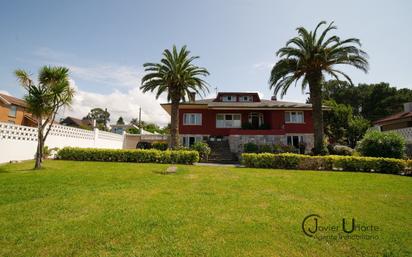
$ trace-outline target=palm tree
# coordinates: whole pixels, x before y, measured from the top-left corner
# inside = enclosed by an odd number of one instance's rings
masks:
[[[64,67],[53,67],[45,66],[40,69],[38,77],[38,85],[35,84],[26,71],[18,69],[14,72],[20,83],[27,92],[24,98],[27,103],[29,112],[31,112],[37,120],[38,130],[38,142],[36,156],[35,169],[40,169],[43,157],[44,144],[51,129],[53,121],[54,121],[57,113],[62,107],[69,106],[73,100],[74,90],[70,87],[69,80],[69,70]]]
[[[350,65],[367,73],[368,67],[367,54],[360,49],[361,45],[359,39],[352,38],[341,40],[338,36],[334,35],[327,37],[328,32],[338,29],[331,22],[318,37],[317,33],[319,28],[327,22],[321,21],[312,33],[302,27],[297,28],[298,36],[291,39],[287,42],[285,47],[281,48],[276,54],[281,59],[272,67],[269,83],[275,94],[281,91],[281,97],[284,96],[292,83],[297,84],[300,79],[303,92],[309,85],[310,101],[312,103],[314,130],[314,139],[315,143],[314,154],[320,154],[324,152],[323,137],[322,88],[322,83],[325,75],[328,75],[338,80],[342,77],[352,84],[350,77],[343,72],[337,69],[336,65]]]
[[[142,86],[139,88],[146,92],[151,92],[156,91],[156,100],[162,93],[167,93],[167,97],[168,101],[171,101],[171,128],[170,132],[171,136],[171,140],[170,144],[172,149],[175,149],[179,147],[179,133],[178,129],[179,119],[179,103],[189,98],[191,92],[194,92],[198,94],[204,94],[209,91],[207,83],[201,78],[210,74],[205,68],[195,66],[192,62],[200,57],[196,56],[190,56],[190,51],[184,46],[178,51],[175,45],[171,51],[167,49],[163,51],[163,57],[159,63],[145,63],[144,65],[146,74],[142,79]]]

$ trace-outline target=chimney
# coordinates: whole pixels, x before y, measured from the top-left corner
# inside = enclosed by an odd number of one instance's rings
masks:
[[[271,98],[272,101],[277,101],[277,99],[276,95],[273,95]]]
[[[189,98],[189,102],[194,102],[196,99],[196,93],[194,92],[190,92],[188,98]]]
[[[406,102],[408,103],[404,103],[404,112],[412,112],[412,102]]]

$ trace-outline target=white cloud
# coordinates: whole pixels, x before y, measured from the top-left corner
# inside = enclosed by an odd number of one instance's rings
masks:
[[[104,65],[99,65],[91,67],[80,66],[74,65],[64,65],[68,67],[73,77],[93,82],[114,85],[119,87],[123,87],[132,88],[140,85],[141,78],[139,68],[137,67],[121,65],[106,64]]]
[[[39,48],[33,54],[39,59],[53,65],[61,65],[70,69],[71,85],[75,88],[76,92],[71,108],[68,108],[61,113],[60,117],[71,116],[79,118],[86,116],[89,111],[94,108],[107,108],[110,114],[111,123],[115,123],[120,115],[127,121],[139,117],[139,107],[142,107],[142,120],[149,122],[153,122],[163,126],[170,122],[170,117],[159,104],[167,101],[164,96],[156,100],[153,93],[144,93],[140,90],[142,71],[138,66],[121,65],[112,63],[96,63],[89,65],[79,65],[78,63],[91,63],[89,59],[87,62],[74,55],[57,51],[47,48]],[[91,82],[95,84],[101,84],[110,85],[113,91],[107,94],[88,91],[84,85],[74,81],[81,81],[81,83]],[[76,60],[76,64],[71,61],[67,60]]]
[[[274,64],[273,62],[259,62],[261,63],[257,63],[253,65],[253,68],[257,70],[266,70],[273,69],[271,68],[275,65]]]
[[[8,91],[2,90],[0,90],[1,95],[2,94],[8,95],[12,96],[11,95]]]
[[[150,93],[143,94],[138,87],[131,88],[125,93],[115,90],[109,94],[103,94],[84,91],[77,86],[74,80],[71,80],[71,84],[75,88],[76,92],[71,108],[67,108],[61,115],[62,117],[69,116],[80,118],[84,117],[93,108],[99,107],[102,108],[107,108],[111,116],[111,123],[115,123],[121,115],[126,121],[130,121],[133,118],[137,118],[139,114],[139,107],[142,107],[142,120],[149,122],[153,122],[163,126],[169,122],[170,118],[168,114],[161,108],[160,103],[165,101],[164,97],[156,101],[154,94]]]

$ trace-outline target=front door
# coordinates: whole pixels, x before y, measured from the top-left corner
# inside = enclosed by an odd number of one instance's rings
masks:
[[[252,115],[251,120],[251,124],[253,129],[258,129],[260,124],[259,123],[259,116],[257,115]]]

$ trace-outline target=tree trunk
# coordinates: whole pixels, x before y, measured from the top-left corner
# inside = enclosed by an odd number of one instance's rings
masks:
[[[173,100],[172,99],[171,112],[171,122],[170,137],[171,135],[170,145],[172,149],[177,149],[179,146],[179,108],[179,101]]]
[[[310,75],[309,74],[308,79],[310,91],[310,98],[312,105],[313,118],[314,134],[314,154],[317,155],[324,154],[324,141],[323,143],[324,137],[323,122],[322,99],[322,87],[321,82],[322,76],[320,72],[315,73]]]
[[[38,141],[36,154],[35,165],[34,169],[40,169],[41,167],[42,160],[43,146],[43,131],[41,121],[41,119],[38,119]]]

